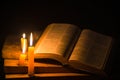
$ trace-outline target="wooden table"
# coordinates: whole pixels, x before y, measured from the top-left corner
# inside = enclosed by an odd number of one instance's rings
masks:
[[[41,63],[35,62],[35,72],[34,77],[32,77],[28,76],[27,71],[27,61],[25,66],[18,66],[18,60],[12,60],[6,59],[5,58],[4,63],[5,79],[8,80],[58,80],[56,79],[61,80],[69,80],[67,79],[74,80],[102,80],[96,76],[93,76],[93,75],[81,72],[78,72],[74,71],[67,67],[67,68],[57,64]]]

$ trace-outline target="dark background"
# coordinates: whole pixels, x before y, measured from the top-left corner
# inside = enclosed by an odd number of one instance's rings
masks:
[[[78,1],[72,0],[53,0],[55,1],[50,0],[46,1],[47,0],[41,0],[37,1],[13,1],[15,2],[8,1],[4,1],[0,2],[0,45],[0,49],[2,49],[2,46],[4,42],[4,40],[6,36],[12,33],[17,34],[15,33],[30,32],[36,30],[43,30],[48,24],[57,22],[62,23],[69,23],[77,25],[82,29],[87,28],[94,30],[103,34],[108,35],[113,37],[115,41],[114,47],[112,51],[113,55],[112,56],[112,64],[109,66],[112,68],[109,74],[111,80],[112,79],[119,78],[119,62],[120,64],[119,59],[120,59],[119,55],[120,51],[119,50],[120,46],[119,43],[120,45],[119,39],[120,41],[119,33],[120,35],[120,29],[118,29],[119,23],[119,6],[118,2],[114,1],[105,2],[104,0],[96,0],[98,1],[92,0],[93,1],[85,0]],[[1,58],[0,63],[1,67],[1,71],[0,72],[3,71],[3,61]],[[1,74],[0,77],[4,77],[4,73],[0,73]]]

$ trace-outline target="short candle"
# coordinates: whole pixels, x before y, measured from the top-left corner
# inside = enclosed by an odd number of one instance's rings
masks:
[[[23,35],[23,38],[21,38],[21,43],[22,53],[20,54],[19,61],[19,65],[21,66],[25,65],[26,53],[25,55],[27,48],[27,39],[25,37],[25,32]]]

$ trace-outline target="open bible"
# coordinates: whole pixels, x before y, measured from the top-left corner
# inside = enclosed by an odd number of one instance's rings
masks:
[[[77,69],[86,71],[100,74],[104,72],[101,71],[104,69],[105,65],[106,62],[109,56],[109,53],[111,48],[112,38],[110,37],[96,32],[88,29],[84,29],[82,30],[78,27],[74,25],[70,24],[55,24],[55,23],[47,26],[47,27],[38,41],[35,46],[35,54],[36,58],[49,58],[54,59],[60,62],[64,65],[68,64],[69,65]]]
[[[59,62],[63,65],[67,65],[72,68],[74,69],[83,71],[95,74],[104,75],[105,75],[104,69],[105,69],[110,53],[111,47],[113,41],[112,37],[99,33],[89,29],[79,29],[81,28],[77,26],[72,24],[62,23],[52,23],[47,26],[35,44],[35,51],[34,49],[35,58],[36,60],[41,59],[49,59],[47,60],[51,59],[55,60]],[[8,47],[4,46],[3,45],[2,55],[4,59],[7,58],[11,58],[18,59],[19,57],[20,52],[14,54],[9,53],[9,56],[6,54],[5,49]],[[13,56],[10,56],[11,55]]]

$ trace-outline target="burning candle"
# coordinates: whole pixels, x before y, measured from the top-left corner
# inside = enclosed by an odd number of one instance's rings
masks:
[[[23,36],[21,39],[21,46],[22,52],[24,47],[24,54],[27,50],[27,43],[26,34],[24,32],[22,36]]]
[[[34,76],[34,52],[33,39],[33,34],[31,32],[30,37],[30,46],[28,48],[28,75],[30,76]]]
[[[19,65],[21,66],[25,65],[26,53],[25,55],[27,48],[27,39],[25,37],[25,32],[23,35],[23,38],[21,38],[21,43],[22,53],[20,54],[19,61]]]

